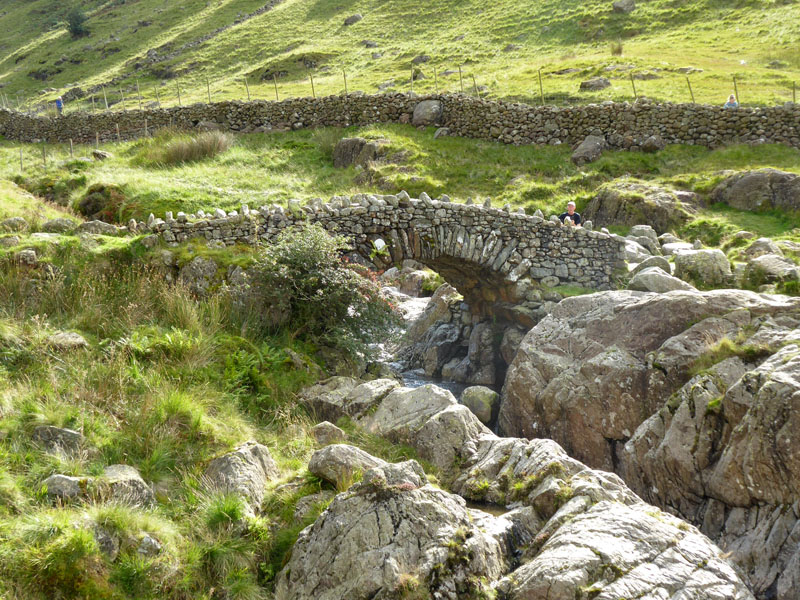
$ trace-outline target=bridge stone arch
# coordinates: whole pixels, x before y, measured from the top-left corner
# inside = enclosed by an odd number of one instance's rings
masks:
[[[611,288],[614,271],[622,266],[624,258],[622,241],[603,233],[568,227],[534,216],[476,205],[452,203],[445,197],[435,201],[423,193],[418,200],[403,194],[380,196],[362,194],[351,197],[334,197],[327,204],[316,198],[305,205],[290,200],[288,209],[276,205],[228,214],[218,210],[215,216],[178,214],[176,219],[168,212],[166,220],[150,218],[149,227],[168,243],[178,243],[198,236],[226,244],[274,240],[283,229],[304,222],[316,222],[332,233],[347,237],[358,254],[380,268],[400,263],[405,259],[413,259],[433,269],[461,293],[473,312],[486,316],[502,314],[504,309],[518,301],[518,283],[525,279],[551,284],[565,284],[600,290]],[[386,245],[384,252],[377,252],[376,243],[380,238]]]

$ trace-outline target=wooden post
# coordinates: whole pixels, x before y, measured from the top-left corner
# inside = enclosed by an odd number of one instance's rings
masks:
[[[119,90],[120,91],[123,107],[123,111],[126,111],[126,105],[124,93],[121,87]]]
[[[158,85],[156,85],[155,89],[155,93],[157,101],[158,108],[161,108],[160,96],[159,94]]]
[[[140,91],[139,81],[137,78],[136,82],[136,86],[138,102],[138,106],[140,111],[142,110],[142,101]]]
[[[476,80],[474,74],[472,74],[471,77],[472,77],[475,95],[479,97],[479,94],[477,85]]]
[[[20,172],[23,172],[24,170],[23,155],[23,150],[21,146],[19,150],[20,158]]]
[[[346,72],[343,68],[343,76],[345,91],[345,96],[349,95],[348,94],[348,86],[347,81]]]
[[[410,94],[413,95],[414,91],[414,69],[413,64],[411,68],[410,88]]]
[[[687,75],[686,79],[690,94],[692,104],[694,104],[695,100],[690,80],[688,76]]]
[[[69,142],[70,150],[70,158],[73,158],[74,156],[73,140],[70,138]]]
[[[434,83],[435,93],[438,94],[438,75],[436,66],[434,66]]]
[[[176,87],[177,91],[178,99],[179,106],[182,106],[180,90],[179,84],[177,80],[176,81]]]
[[[308,74],[310,75],[310,79],[312,90],[312,95],[315,99],[316,98],[315,87],[314,83],[313,74]]]
[[[273,79],[275,92],[276,102],[279,102],[279,98],[277,82],[277,76],[274,72],[273,77]]]
[[[638,99],[638,95],[636,90],[635,83],[633,75],[633,73],[630,73],[630,78],[632,86],[634,97],[636,101]]]
[[[210,105],[211,103],[210,83],[208,77],[206,77],[207,88],[208,102]]]
[[[741,104],[739,97],[738,87],[737,84],[736,77],[737,76],[733,75],[733,82],[735,94],[736,99],[737,103]]]
[[[105,107],[105,111],[109,109],[106,92],[104,86],[102,86],[103,95]]]
[[[92,102],[92,112],[95,113],[96,113],[96,109],[95,98],[93,94],[91,98]]]
[[[100,133],[96,132],[95,137],[96,148],[99,148],[99,134]]]
[[[538,78],[539,82],[540,92],[541,105],[544,106],[545,102],[544,100],[543,87],[542,75],[541,73],[542,69],[541,66],[538,70]]]
[[[120,129],[118,124],[119,123],[115,124],[116,129],[117,139],[118,143],[121,143],[121,138]]]
[[[462,68],[459,64],[459,71],[460,85],[461,93],[465,92],[464,91],[463,78],[462,72]]]
[[[251,100],[249,85],[246,77],[244,77],[244,81],[246,89],[248,102],[252,101]]]
[[[46,169],[47,164],[46,159],[47,161],[46,154],[46,148],[44,144],[42,146],[42,151],[43,165]]]
[[[149,137],[148,130],[148,121],[146,117],[144,120],[144,135],[145,137]]]

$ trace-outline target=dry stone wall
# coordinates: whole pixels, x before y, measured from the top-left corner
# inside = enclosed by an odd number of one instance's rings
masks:
[[[483,206],[453,203],[445,196],[435,201],[423,193],[420,199],[413,199],[404,192],[395,196],[358,195],[351,197],[335,197],[327,204],[315,198],[303,206],[296,200],[290,200],[288,210],[278,204],[252,211],[245,206],[227,215],[219,208],[214,215],[167,214],[165,219],[150,218],[149,229],[170,245],[202,237],[212,246],[273,241],[284,229],[303,222],[316,222],[332,233],[348,237],[359,255],[385,266],[407,259],[414,259],[434,269],[459,290],[474,310],[499,303],[516,301],[517,283],[524,279],[543,280],[550,285],[569,284],[595,289],[610,289],[615,270],[624,266],[623,242],[607,234],[566,226],[534,216]]]
[[[494,140],[511,144],[574,144],[589,135],[603,136],[612,148],[635,148],[652,135],[659,135],[668,143],[695,144],[714,147],[735,143],[781,143],[800,148],[800,105],[790,103],[776,107],[731,109],[697,104],[663,104],[642,100],[635,103],[607,103],[561,108],[492,101],[461,95],[412,96],[408,94],[356,95],[290,99],[280,102],[257,101],[246,103],[233,101],[189,106],[91,114],[72,113],[59,117],[32,116],[0,109],[0,135],[15,141],[92,142],[97,134],[104,141],[117,139],[117,125],[124,140],[144,135],[146,119],[148,131],[165,126],[193,127],[203,122],[218,123],[222,128],[244,132],[273,129],[411,122],[414,109],[424,100],[440,101],[442,109],[437,124],[448,129],[450,135]]]

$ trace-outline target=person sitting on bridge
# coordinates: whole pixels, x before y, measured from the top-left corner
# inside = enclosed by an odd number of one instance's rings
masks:
[[[582,220],[580,214],[575,211],[576,205],[574,202],[569,202],[567,206],[567,211],[559,215],[559,219],[563,224],[568,217],[570,220],[570,224],[576,226],[580,227]]]

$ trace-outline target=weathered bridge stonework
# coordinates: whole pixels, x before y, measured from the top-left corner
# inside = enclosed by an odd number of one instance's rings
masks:
[[[318,223],[329,231],[352,240],[354,251],[381,268],[412,258],[438,272],[461,293],[474,311],[487,314],[500,304],[517,302],[517,283],[526,278],[551,285],[568,284],[599,290],[610,289],[615,270],[624,266],[623,244],[618,239],[603,233],[565,226],[539,217],[482,206],[453,203],[446,197],[435,201],[423,193],[419,199],[411,199],[404,191],[395,196],[356,195],[351,198],[335,197],[327,204],[315,198],[302,207],[298,201],[290,201],[288,210],[276,205],[252,211],[245,207],[228,215],[219,209],[215,216],[178,214],[176,219],[168,212],[166,220],[150,218],[149,228],[170,245],[202,237],[214,246],[273,241],[284,229],[300,223]]]
[[[411,121],[414,110],[422,100],[439,100],[442,105],[442,116],[437,124],[448,128],[452,136],[488,139],[510,144],[575,144],[589,135],[604,136],[612,148],[636,148],[650,135],[659,135],[668,143],[701,145],[715,147],[737,143],[781,143],[800,148],[800,104],[758,108],[724,109],[718,106],[659,103],[641,100],[634,103],[606,103],[567,107],[537,106],[488,100],[456,94],[413,96],[408,94],[360,95],[351,94],[318,98],[295,98],[279,102],[255,101],[249,103],[233,101],[177,107],[95,113],[71,113],[55,118],[36,116],[0,109],[0,135],[14,141],[94,142],[96,134],[103,141],[116,141],[118,125],[122,139],[132,139],[144,135],[146,120],[148,131],[171,125],[190,128],[202,122],[214,122],[224,129],[243,132],[273,128],[341,127],[379,123],[405,123]]]

